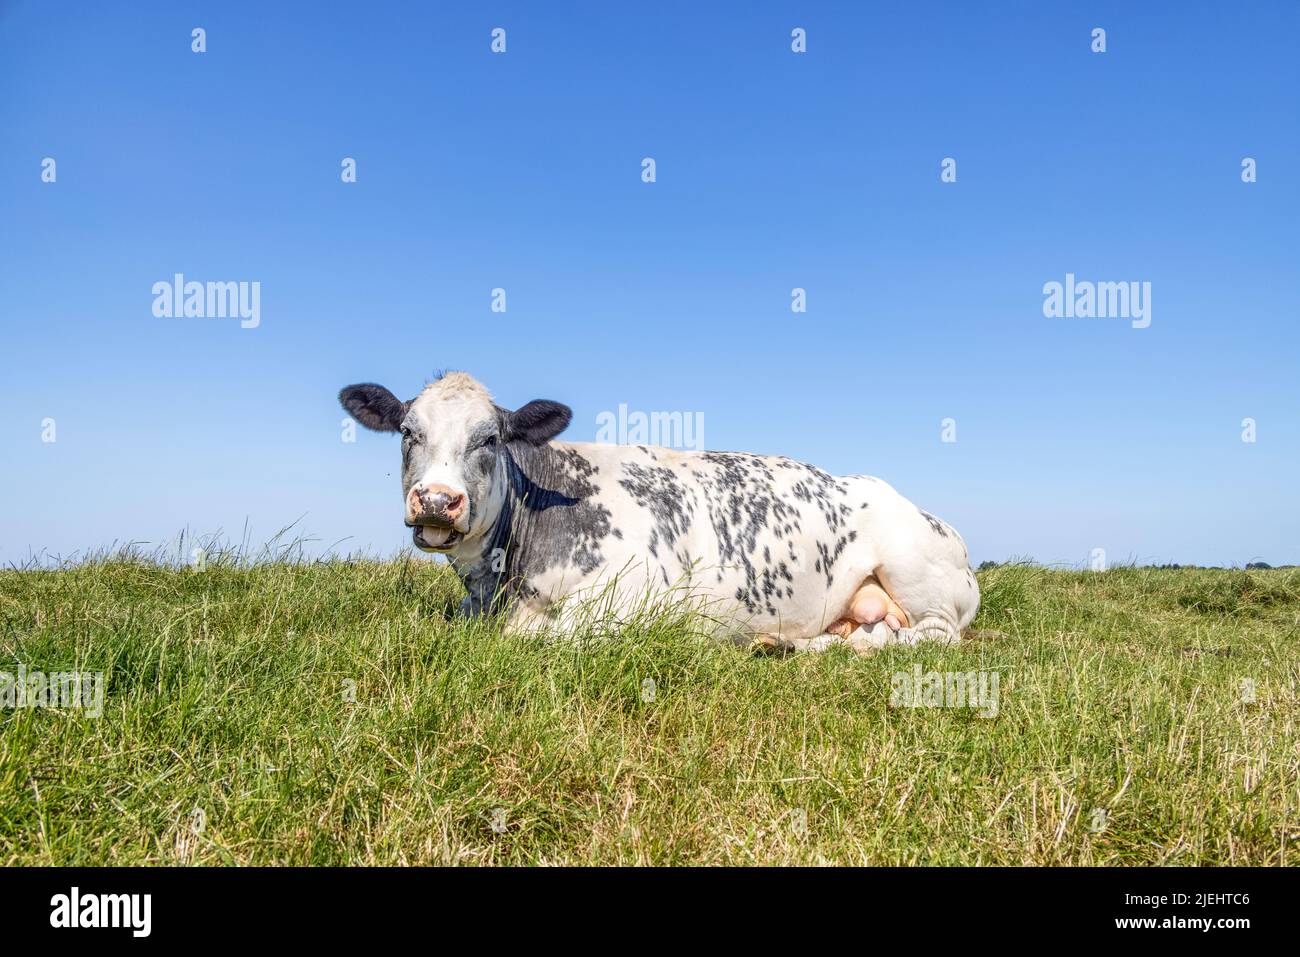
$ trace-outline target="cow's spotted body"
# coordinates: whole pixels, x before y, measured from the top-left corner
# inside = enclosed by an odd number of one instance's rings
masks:
[[[553,403],[531,403],[514,413],[498,408],[475,380],[458,373],[445,376],[407,404],[374,386],[350,386],[340,398],[363,425],[402,431],[408,516],[418,547],[445,553],[467,587],[466,613],[505,607],[518,628],[564,628],[583,598],[600,594],[611,616],[637,607],[651,594],[669,591],[704,602],[709,614],[738,635],[760,636],[772,647],[815,650],[845,640],[857,647],[874,647],[890,639],[954,638],[971,622],[978,605],[978,589],[961,539],[951,527],[917,508],[886,483],[870,476],[838,477],[788,458],[729,452],[689,452],[642,446],[618,446],[550,441],[568,423],[568,410]],[[895,628],[859,617],[842,627],[865,583],[877,582],[904,614],[908,627]],[[460,511],[429,513],[430,489],[438,505],[451,501]]]

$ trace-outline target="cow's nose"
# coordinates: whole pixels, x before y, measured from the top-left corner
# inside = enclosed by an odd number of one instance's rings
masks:
[[[443,506],[443,512],[454,521],[460,518],[465,509],[466,503],[466,495],[459,493],[454,493],[448,496]]]
[[[422,507],[426,512],[441,513],[453,510],[458,506],[463,496],[440,490],[422,488],[417,493]]]
[[[430,486],[417,486],[413,491],[419,505],[419,511],[422,517],[436,518],[452,523],[458,520],[465,510],[466,496],[445,486],[434,485]]]

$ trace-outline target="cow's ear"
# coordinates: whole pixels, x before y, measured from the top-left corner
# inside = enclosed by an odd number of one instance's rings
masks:
[[[571,409],[563,404],[547,400],[534,400],[517,410],[506,414],[505,420],[507,441],[518,440],[527,442],[533,445],[540,445],[550,440],[560,433],[569,425],[572,415]]]
[[[348,385],[339,392],[339,400],[346,412],[367,429],[384,432],[397,432],[407,412],[407,405],[382,386],[370,383]]]

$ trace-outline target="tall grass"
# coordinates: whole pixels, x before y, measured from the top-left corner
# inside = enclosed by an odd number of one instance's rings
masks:
[[[979,573],[985,604],[975,627],[1004,634],[954,647],[893,647],[868,658],[841,651],[784,658],[758,657],[704,637],[690,615],[667,612],[562,642],[507,634],[495,623],[456,620],[461,591],[448,569],[419,560],[306,562],[301,555],[212,550],[202,571],[152,556],[122,555],[50,568],[0,572],[0,670],[103,671],[107,689],[102,716],[39,708],[0,710],[0,861],[9,864],[547,864],[874,863],[979,864],[1295,864],[1300,836],[1300,739],[1297,704],[1300,572],[1119,569],[1094,574],[1002,565]],[[894,675],[924,672],[996,672],[1000,680],[996,718],[969,708],[891,708]]]

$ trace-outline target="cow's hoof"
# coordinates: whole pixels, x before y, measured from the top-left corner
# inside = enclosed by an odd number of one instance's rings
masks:
[[[870,625],[864,625],[855,630],[849,637],[849,645],[860,654],[871,654],[883,648],[890,643],[897,641],[897,633],[895,629],[891,629],[885,622],[881,621]]]
[[[921,642],[932,642],[944,645],[956,644],[960,639],[960,634],[950,626],[945,623],[929,619],[912,628],[904,628],[898,631],[898,641],[904,644],[915,645]]]
[[[784,655],[790,652],[790,647],[779,637],[768,635],[758,635],[753,638],[749,645],[750,651],[756,655]]]

